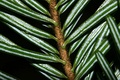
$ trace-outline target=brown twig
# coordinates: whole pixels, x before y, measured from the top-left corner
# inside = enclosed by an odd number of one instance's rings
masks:
[[[68,80],[74,80],[74,73],[71,71],[72,67],[69,56],[68,57],[67,50],[64,48],[63,47],[64,39],[63,34],[61,30],[61,26],[60,19],[59,15],[56,9],[55,8],[56,4],[56,0],[50,0],[50,6],[49,4],[50,11],[52,18],[53,19],[58,23],[55,27],[54,25],[54,30],[56,38],[57,38],[57,42],[60,55],[61,59],[65,61],[66,63],[67,64],[63,65],[63,67],[68,78]]]

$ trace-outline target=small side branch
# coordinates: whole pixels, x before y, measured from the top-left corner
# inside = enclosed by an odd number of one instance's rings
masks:
[[[56,4],[56,0],[50,0],[50,4],[49,2],[50,6],[49,4],[50,12],[53,20],[54,19],[58,24],[54,26],[54,30],[56,38],[57,38],[57,42],[60,55],[61,59],[65,61],[66,63],[67,64],[63,65],[64,70],[68,78],[68,80],[74,80],[74,74],[71,69],[72,69],[72,67],[69,56],[68,55],[67,51],[64,47],[63,49],[64,38],[63,34],[61,30],[61,26],[60,19],[59,15],[56,9],[55,8]]]

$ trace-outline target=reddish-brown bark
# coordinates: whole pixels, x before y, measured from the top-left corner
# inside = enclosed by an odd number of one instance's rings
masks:
[[[57,42],[60,55],[61,59],[65,61],[66,63],[67,64],[63,65],[63,67],[68,78],[68,80],[74,80],[74,73],[71,71],[72,67],[69,56],[68,56],[66,48],[63,48],[64,39],[63,34],[61,30],[61,26],[59,14],[58,13],[56,9],[55,11],[56,1],[57,0],[50,0],[50,5],[49,6],[52,19],[54,19],[58,24],[54,26],[54,30],[56,38],[57,38]]]

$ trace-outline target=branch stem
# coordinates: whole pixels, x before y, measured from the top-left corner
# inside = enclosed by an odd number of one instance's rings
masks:
[[[74,80],[74,73],[72,71],[72,67],[69,56],[68,55],[66,48],[63,48],[64,38],[61,28],[60,17],[58,12],[55,8],[56,4],[56,0],[50,0],[50,5],[49,6],[52,19],[56,21],[58,24],[56,25],[54,25],[54,29],[55,35],[57,39],[57,43],[59,51],[59,52],[61,59],[65,61],[66,63],[67,64],[63,65],[64,70],[68,78],[68,80]]]

